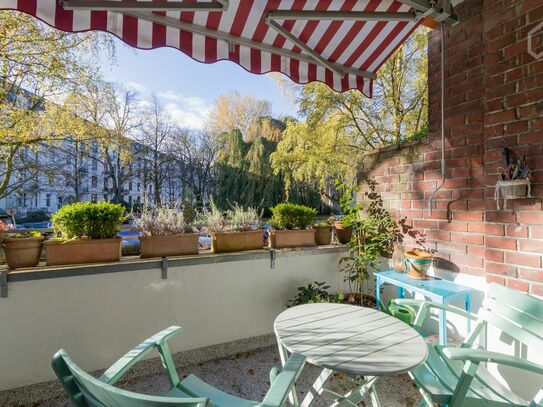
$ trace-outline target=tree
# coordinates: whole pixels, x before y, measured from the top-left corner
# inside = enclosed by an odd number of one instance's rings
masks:
[[[242,96],[238,91],[231,91],[229,94],[221,96],[216,100],[208,116],[207,129],[209,134],[214,137],[217,137],[223,133],[236,129],[240,130],[243,135],[247,133],[252,124],[261,117],[271,116],[271,103],[266,100],[258,99],[254,96]]]
[[[79,135],[88,131],[86,123],[62,108],[67,95],[77,92],[86,84],[91,83],[99,77],[99,70],[93,60],[97,55],[99,49],[106,47],[113,52],[115,47],[109,38],[101,34],[87,33],[77,35],[65,33],[52,29],[32,18],[20,13],[0,11],[0,110],[2,114],[2,122],[0,126],[0,198],[8,195],[29,180],[39,178],[40,168],[31,165],[25,159],[29,150],[36,153],[45,145],[58,142],[70,134]],[[12,177],[15,172],[18,176]]]
[[[143,153],[149,166],[148,171],[145,172],[151,183],[153,190],[153,200],[155,205],[161,205],[163,187],[170,173],[170,167],[172,155],[168,154],[168,147],[171,143],[171,138],[173,130],[173,124],[171,118],[158,99],[156,95],[153,95],[151,104],[144,111],[143,118],[143,123],[138,141],[143,147]]]
[[[297,88],[299,92],[300,115],[307,119],[303,123],[289,122],[276,151],[272,156],[272,163],[275,173],[284,172],[287,181],[285,185],[287,191],[292,181],[301,181],[318,186],[321,192],[333,201],[338,201],[333,184],[337,177],[353,181],[359,159],[363,161],[364,153],[385,146],[423,138],[427,131],[427,59],[426,52],[427,40],[425,28],[420,28],[407,40],[381,68],[374,86],[374,96],[371,100],[358,91],[338,93],[323,84],[313,83]]]

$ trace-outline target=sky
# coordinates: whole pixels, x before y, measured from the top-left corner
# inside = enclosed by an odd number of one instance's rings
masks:
[[[117,62],[112,65],[104,64],[104,75],[107,80],[125,85],[139,92],[142,98],[149,99],[153,93],[157,95],[173,118],[182,127],[201,129],[214,102],[220,95],[224,95],[233,90],[237,90],[243,95],[251,95],[271,101],[274,116],[295,115],[297,109],[291,98],[282,94],[271,76],[251,74],[236,64],[229,61],[222,61],[212,64],[199,63],[177,50],[170,48],[163,48],[152,50],[140,50],[126,46],[121,41],[116,39],[117,51]]]

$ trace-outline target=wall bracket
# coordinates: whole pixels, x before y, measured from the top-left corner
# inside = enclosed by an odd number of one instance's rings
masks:
[[[271,249],[269,250],[270,254],[270,267],[271,269],[275,269],[276,251],[273,249]]]
[[[7,271],[4,271],[0,272],[0,296],[1,298],[5,298],[8,297],[8,289],[7,276],[8,272]]]
[[[168,279],[168,258],[166,257],[162,257],[162,262],[161,275],[162,279]]]

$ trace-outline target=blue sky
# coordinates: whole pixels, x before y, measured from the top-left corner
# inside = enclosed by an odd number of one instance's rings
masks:
[[[218,96],[226,94],[232,90],[237,90],[243,95],[253,95],[272,102],[274,116],[295,115],[296,109],[290,97],[284,97],[272,78],[267,75],[257,75],[249,73],[235,63],[223,61],[212,64],[203,64],[195,61],[178,50],[167,48],[152,50],[139,50],[125,46],[120,40],[115,40],[117,45],[117,64],[103,70],[107,80],[122,83],[139,91],[143,98],[149,98],[152,93],[156,93],[176,121],[183,127],[201,128],[211,107]]]

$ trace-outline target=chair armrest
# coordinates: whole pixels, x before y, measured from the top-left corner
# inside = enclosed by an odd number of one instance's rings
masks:
[[[152,336],[138,345],[119,359],[99,377],[99,380],[108,384],[111,385],[115,384],[124,374],[147,354],[151,351],[157,348],[162,348],[166,343],[169,338],[182,332],[182,328],[177,326],[172,326]],[[172,375],[168,368],[168,374]]]
[[[543,375],[543,366],[537,364],[520,358],[500,353],[477,349],[469,348],[460,348],[448,347],[442,349],[443,353],[451,360],[456,360],[469,361],[477,363],[485,362],[501,364]]]
[[[270,373],[271,380],[275,375],[275,378],[271,384],[270,388],[261,404],[258,405],[261,407],[279,407],[283,406],[294,384],[301,372],[305,364],[305,357],[300,354],[293,353],[289,358],[278,375]]]
[[[478,319],[477,315],[469,313],[457,307],[452,306],[433,302],[429,301],[409,299],[394,299],[392,300],[395,304],[402,305],[408,305],[418,307],[419,310],[415,319],[413,326],[420,329],[428,313],[429,309],[434,308],[454,313],[465,318],[477,321]]]

